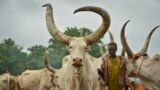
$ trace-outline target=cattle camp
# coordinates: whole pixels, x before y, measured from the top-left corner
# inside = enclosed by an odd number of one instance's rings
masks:
[[[160,2],[156,0],[137,0],[133,1],[124,0],[120,1],[110,0],[87,0],[85,1],[77,0],[3,0],[0,3],[0,70],[0,90],[160,90],[160,37],[159,39],[160,31]]]

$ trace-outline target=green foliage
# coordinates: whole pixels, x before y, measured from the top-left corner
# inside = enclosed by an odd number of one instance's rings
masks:
[[[3,39],[5,40],[1,43],[0,44],[0,73],[4,73],[7,69],[9,71],[13,74],[18,74],[23,71],[24,68],[22,68],[23,66],[23,62],[25,62],[27,55],[26,53],[22,52],[22,49],[24,49],[20,46],[15,44],[15,42],[10,38],[8,39]]]
[[[66,28],[68,29],[64,32],[65,34],[73,37],[73,36],[77,37],[84,36],[88,35],[92,33],[92,31],[88,30],[90,29],[84,28],[77,29],[77,27],[73,27],[75,28]]]
[[[45,47],[41,45],[37,45],[33,46],[29,48],[28,47],[28,51],[30,51],[30,52],[28,56],[27,61],[26,63],[25,61],[27,68],[32,69],[38,69],[44,67],[44,62],[43,61],[44,55]]]
[[[54,39],[50,39],[48,43],[49,43],[48,49],[49,51],[49,60],[53,62],[50,62],[51,65],[55,68],[60,68],[62,65],[62,60],[64,56],[68,54],[64,44],[63,44],[59,42]]]

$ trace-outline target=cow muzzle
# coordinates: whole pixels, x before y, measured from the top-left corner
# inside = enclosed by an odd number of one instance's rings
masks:
[[[72,65],[78,67],[82,66],[83,64],[82,63],[82,59],[77,57],[72,59],[74,60],[73,61]]]

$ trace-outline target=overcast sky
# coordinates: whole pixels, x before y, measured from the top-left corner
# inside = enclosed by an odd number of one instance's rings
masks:
[[[4,39],[11,38],[18,44],[23,46],[25,49],[32,46],[37,44],[39,45],[43,45],[47,46],[48,45],[48,41],[51,37],[51,36],[47,30],[45,21],[45,17],[46,9],[41,7],[43,6],[42,5],[48,2],[52,4],[54,12],[55,20],[58,27],[62,32],[68,27],[75,27],[75,26],[79,28],[84,27],[88,28],[94,31],[100,24],[101,22],[101,17],[98,15],[94,13],[88,12],[81,12],[74,14],[73,13],[74,10],[80,7],[85,6],[97,6],[105,9],[110,14],[111,20],[111,25],[109,29],[113,34],[115,39],[115,40],[119,46],[118,49],[119,47],[118,54],[121,50],[120,36],[120,30],[122,26],[126,21],[130,19],[132,21],[128,23],[126,30],[127,40],[130,46],[134,52],[136,52],[141,48],[146,37],[150,30],[154,28],[155,26],[160,25],[160,0],[0,0],[0,41],[2,42]],[[155,54],[160,52],[160,28],[158,28],[153,35],[149,46],[148,53],[151,55]],[[102,40],[104,43],[108,43],[108,34],[107,32]]]

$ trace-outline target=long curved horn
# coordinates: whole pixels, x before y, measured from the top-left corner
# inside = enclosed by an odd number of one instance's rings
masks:
[[[122,47],[121,56],[125,57],[125,51],[124,47]],[[127,39],[127,38],[128,37],[124,38]]]
[[[122,47],[121,56],[125,57],[125,49],[123,48]]]
[[[24,70],[25,72],[28,68],[26,64],[24,64]]]
[[[49,65],[48,60],[48,53],[47,49],[45,49],[44,60],[45,66],[50,72],[55,73],[55,70]]]
[[[80,28],[80,37],[84,36],[84,34],[83,29],[85,28]]]
[[[133,57],[133,53],[129,47],[127,42],[125,38],[125,28],[127,24],[130,20],[126,21],[121,30],[120,37],[121,35],[121,43],[129,58],[132,58]]]
[[[12,75],[8,69],[7,68],[6,73],[7,73],[11,75]]]
[[[87,7],[83,7],[79,8],[73,12],[76,13],[82,11],[91,11],[96,13],[100,15],[101,15],[101,16],[103,20],[101,24],[97,30],[93,33],[89,35],[85,36],[86,43],[89,45],[90,45],[98,40],[102,37],[103,37],[103,35],[107,32],[111,22],[110,17],[108,13],[109,12],[107,12],[103,9],[98,7],[90,6],[85,6]]]
[[[64,34],[60,32],[60,31],[56,26],[53,15],[53,12],[51,4],[48,3],[42,6],[43,7],[47,7],[46,12],[46,22],[49,33],[53,36],[52,37],[63,43],[68,44],[70,39],[71,39],[71,37]]]
[[[109,30],[110,42],[114,42],[114,38],[111,32]]]
[[[159,27],[160,27],[160,26],[157,26],[151,30],[146,39],[144,45],[140,51],[139,50],[138,54],[142,55],[146,53],[148,48],[151,37],[154,31]]]

